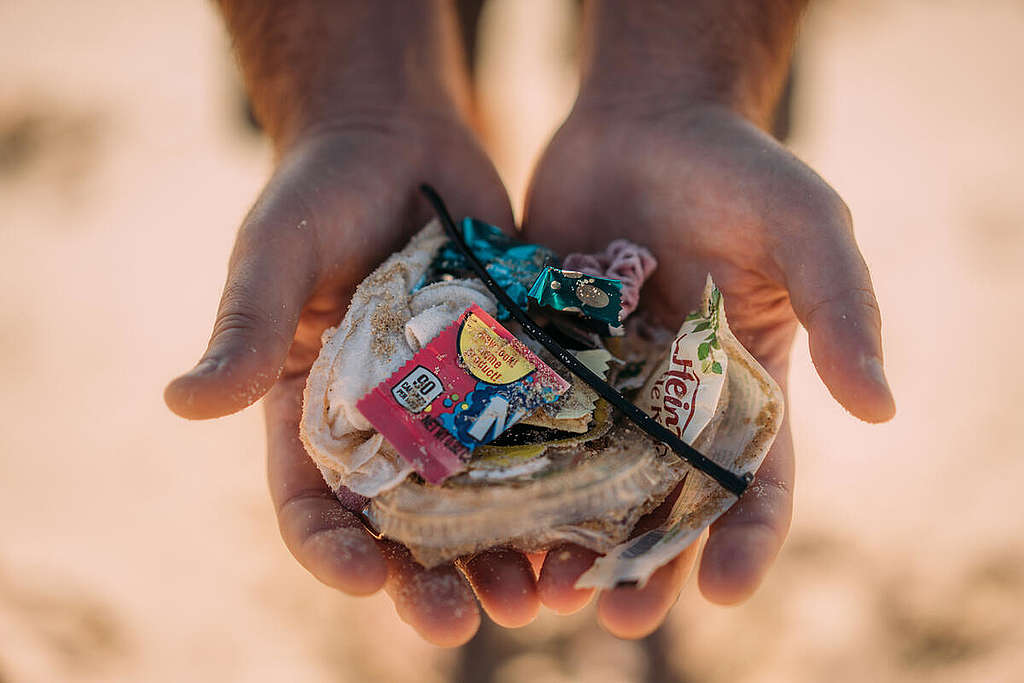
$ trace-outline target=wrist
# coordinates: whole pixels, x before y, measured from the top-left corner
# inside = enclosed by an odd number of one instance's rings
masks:
[[[786,79],[799,17],[806,0],[696,0],[686,3],[673,3],[662,0],[635,0],[626,4],[615,0],[588,0],[585,10],[581,85],[577,108],[622,109],[647,114],[695,108],[726,107],[762,127],[768,127]]]
[[[288,3],[284,0],[220,0],[256,116],[279,151],[319,130],[392,121],[406,121],[421,117],[453,119],[466,116],[469,106],[469,82],[462,58],[451,0],[426,0],[414,3],[366,2],[362,0],[337,0]]]

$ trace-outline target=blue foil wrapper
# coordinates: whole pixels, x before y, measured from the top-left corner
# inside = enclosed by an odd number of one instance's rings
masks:
[[[466,217],[461,225],[465,241],[493,278],[522,309],[527,307],[529,289],[545,265],[559,262],[556,253],[543,246],[523,243],[508,236],[498,228],[482,221]],[[475,277],[468,262],[450,241],[439,250],[424,277],[414,291],[428,284],[445,279]],[[499,303],[496,316],[500,321],[509,318],[509,313]]]
[[[548,387],[535,388],[533,375],[529,375],[510,385],[495,385],[485,382],[478,382],[475,388],[460,401],[453,402],[452,412],[439,414],[438,418],[445,429],[471,452],[478,445],[491,442],[509,428],[543,405],[556,401],[560,396]]]
[[[539,275],[528,293],[528,297],[540,304],[562,312],[577,313],[596,323],[595,327],[604,335],[619,336],[623,333],[622,320],[622,281],[547,266]]]

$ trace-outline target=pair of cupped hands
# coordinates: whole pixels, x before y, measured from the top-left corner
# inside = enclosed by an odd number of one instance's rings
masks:
[[[341,320],[356,285],[432,217],[417,188],[424,181],[436,186],[456,218],[471,215],[512,231],[515,223],[506,191],[465,116],[454,105],[451,111],[363,110],[308,127],[281,149],[273,175],[240,228],[209,347],[196,367],[167,386],[166,402],[186,418],[213,418],[238,411],[265,395],[269,485],[283,540],[296,559],[320,581],[353,596],[386,590],[399,615],[431,643],[453,647],[468,640],[480,625],[480,606],[496,624],[514,628],[530,623],[542,605],[564,615],[581,609],[594,595],[573,585],[595,558],[594,552],[569,544],[533,556],[499,547],[429,570],[416,563],[403,546],[373,538],[327,487],[298,438],[302,392],[323,331]],[[866,266],[855,242],[848,208],[828,184],[765,132],[729,107],[704,103],[658,111],[630,102],[589,102],[582,96],[547,148],[534,172],[521,225],[521,239],[551,246],[560,253],[599,251],[614,238],[625,237],[652,250],[660,264],[643,289],[643,308],[672,330],[697,303],[708,272],[724,294],[730,325],[739,339],[785,389],[790,349],[798,321],[807,328],[812,360],[833,397],[859,418],[876,423],[891,418],[895,406],[883,372],[879,312]],[[757,588],[788,534],[793,494],[794,452],[787,423],[756,476],[756,494],[744,497],[709,530],[700,558],[698,585],[706,599],[723,605],[741,602]],[[597,596],[596,617],[607,632],[635,639],[651,632],[663,621],[697,560],[697,543],[654,574],[646,586],[604,590]]]

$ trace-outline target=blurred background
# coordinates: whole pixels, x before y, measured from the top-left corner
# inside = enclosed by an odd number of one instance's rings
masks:
[[[790,406],[799,458],[793,533],[759,594],[740,608],[712,608],[689,586],[661,631],[641,643],[620,642],[595,627],[592,608],[565,619],[544,611],[534,624],[512,633],[489,628],[461,650],[442,651],[425,644],[398,619],[386,597],[348,598],[319,585],[294,562],[279,539],[264,481],[262,419],[258,407],[219,421],[189,424],[171,415],[160,400],[163,383],[196,360],[209,333],[235,229],[269,172],[269,148],[250,122],[223,28],[209,2],[40,2],[5,0],[0,12],[0,681],[492,681],[1024,681],[1024,508],[1018,488],[1024,475],[1024,378],[1017,337],[1024,331],[1024,124],[1024,7],[1019,0],[820,0],[807,17],[798,48],[789,143],[849,202],[884,313],[887,363],[900,413],[890,425],[868,426],[843,413],[816,379],[801,335],[796,345]],[[493,0],[481,16],[479,67],[484,119],[496,161],[518,205],[535,157],[574,99],[575,3],[558,0]]]

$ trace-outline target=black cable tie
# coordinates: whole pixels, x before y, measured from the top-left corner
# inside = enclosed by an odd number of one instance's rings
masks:
[[[522,326],[525,332],[548,350],[566,367],[646,433],[663,443],[690,465],[713,479],[724,488],[738,497],[742,495],[753,478],[751,473],[739,475],[716,463],[685,442],[641,410],[559,344],[542,329],[516,304],[502,287],[493,279],[465,241],[437,191],[427,183],[419,187],[432,205],[439,218],[446,233],[470,264],[473,270],[504,307]]]

